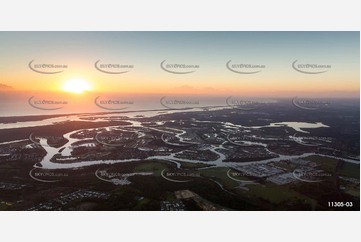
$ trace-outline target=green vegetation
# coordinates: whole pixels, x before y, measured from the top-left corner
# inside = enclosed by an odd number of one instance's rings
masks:
[[[310,205],[311,207],[315,207],[317,203],[315,200],[311,199],[308,197],[294,191],[285,186],[280,186],[271,184],[261,185],[255,185],[253,184],[248,186],[249,190],[249,191],[246,192],[250,194],[247,196],[255,196],[262,199],[266,200],[272,203],[273,204],[279,204],[285,202],[296,202],[301,201],[305,203]]]
[[[143,164],[138,165],[134,168],[134,172],[153,172],[156,176],[160,176],[161,171],[164,169],[169,168],[170,165],[163,161],[148,161],[145,163],[141,163]]]
[[[218,168],[212,168],[199,170],[202,176],[210,178],[214,178],[218,181],[227,189],[232,189],[238,186],[239,184],[240,183],[231,179],[227,176],[227,171],[228,173],[229,168],[224,167],[220,167]],[[242,180],[249,180],[246,178],[242,178]]]
[[[181,164],[181,168],[183,169],[187,169],[194,168],[194,169],[199,168],[210,167],[213,165],[210,165],[202,163],[198,163],[182,162],[178,162]]]
[[[340,172],[339,170],[339,175],[344,176],[355,178],[360,178],[360,165],[356,164],[348,163],[345,162],[341,167]]]
[[[1,201],[0,202],[0,211],[6,211],[9,206],[9,204],[5,203],[7,202]]]
[[[350,189],[346,189],[345,192],[346,193],[352,196],[357,197],[359,198],[360,196],[360,190],[358,189],[352,188],[348,188]]]
[[[173,192],[165,192],[164,196],[164,200],[169,201],[176,201],[177,200]]]
[[[310,156],[304,159],[309,160],[315,162],[319,164],[320,164],[321,168],[322,169],[328,172],[334,173],[339,162],[339,160],[332,158],[320,156],[314,155],[316,156]],[[343,162],[342,166],[341,166],[339,171],[339,175],[348,177],[359,178],[360,176],[360,165],[347,162]]]
[[[141,198],[143,199],[139,199],[137,204],[133,207],[133,210],[139,211],[144,210],[145,207],[146,209],[146,205],[150,203],[151,201],[150,199],[146,198]]]
[[[335,172],[337,164],[338,164],[338,160],[337,159],[321,156],[314,155],[312,156],[306,157],[305,160],[307,160],[315,162],[320,165],[321,169],[328,172],[333,173]]]

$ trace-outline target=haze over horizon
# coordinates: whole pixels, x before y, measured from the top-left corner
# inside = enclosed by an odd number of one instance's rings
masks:
[[[0,59],[0,91],[45,91],[80,94],[85,91],[92,93],[110,93],[129,94],[133,93],[152,94],[162,93],[218,95],[268,96],[287,97],[297,95],[307,95],[311,97],[359,97],[359,32],[1,32],[0,37],[0,51],[2,55]],[[111,75],[97,70],[94,66],[98,60],[102,63],[115,63],[134,66],[127,73]],[[163,70],[160,66],[163,61],[172,64],[199,65],[193,73],[182,75],[173,74]],[[320,74],[304,74],[294,70],[291,65],[296,61],[301,64],[310,64],[331,65],[328,70]],[[47,75],[35,72],[29,68],[31,60],[35,64],[48,63],[68,66],[59,73]],[[232,64],[244,64],[261,65],[265,67],[256,69],[258,73],[244,75],[232,72],[225,66],[230,60]]]

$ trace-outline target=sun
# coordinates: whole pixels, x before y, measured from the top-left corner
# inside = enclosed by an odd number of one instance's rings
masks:
[[[70,79],[64,83],[63,88],[64,91],[78,94],[82,93],[85,91],[89,91],[92,89],[89,83],[86,81],[82,79]]]

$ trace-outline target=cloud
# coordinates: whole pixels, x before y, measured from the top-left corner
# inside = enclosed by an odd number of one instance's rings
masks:
[[[191,86],[187,85],[183,85],[181,86],[180,86],[169,89],[169,91],[174,92],[190,93],[194,93],[201,92],[201,93],[208,92],[212,93],[217,91],[215,89],[211,87],[206,87],[198,88]]]
[[[13,89],[13,87],[0,83],[0,90],[4,90]]]

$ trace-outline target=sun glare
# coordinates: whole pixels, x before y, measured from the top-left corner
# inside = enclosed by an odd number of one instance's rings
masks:
[[[63,89],[64,91],[78,94],[82,93],[85,91],[90,91],[91,89],[91,87],[88,82],[82,79],[72,79],[67,81],[66,81],[63,86]]]

